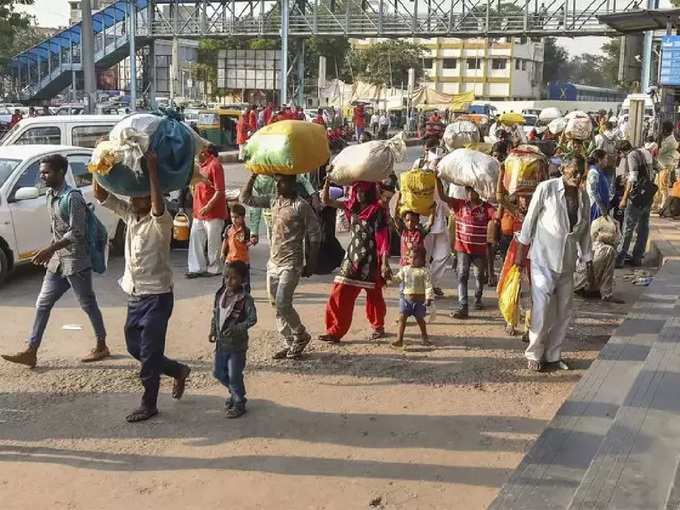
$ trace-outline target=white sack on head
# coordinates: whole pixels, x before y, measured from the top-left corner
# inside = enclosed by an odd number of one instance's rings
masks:
[[[496,187],[500,171],[500,166],[498,161],[492,157],[477,151],[469,149],[456,149],[441,160],[437,166],[437,170],[441,178],[456,185],[472,187],[484,200],[495,200]]]
[[[387,178],[393,171],[395,163],[402,161],[406,150],[403,134],[400,133],[388,140],[376,140],[356,145],[351,145],[342,150],[333,160],[331,164],[332,169],[329,175],[331,181],[341,185],[348,185],[357,181],[380,182]]]
[[[480,141],[480,133],[478,128],[473,122],[463,120],[453,122],[446,127],[443,137],[444,142],[447,148],[451,150],[458,148],[463,148],[466,146]]]

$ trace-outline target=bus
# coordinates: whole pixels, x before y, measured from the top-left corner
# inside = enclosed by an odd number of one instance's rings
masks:
[[[553,100],[570,101],[607,102],[620,103],[626,98],[627,93],[623,90],[583,85],[569,82],[549,82],[547,89],[547,99]]]

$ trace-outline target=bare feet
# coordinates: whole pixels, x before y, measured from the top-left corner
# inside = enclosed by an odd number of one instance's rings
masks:
[[[429,337],[422,337],[421,340],[421,344],[424,346],[431,346],[433,345],[431,341],[430,342]]]
[[[2,355],[2,358],[10,362],[27,366],[30,368],[34,368],[37,363],[37,351],[29,348],[27,350],[19,352],[15,354],[7,355]]]
[[[147,420],[154,416],[158,414],[158,408],[153,408],[141,407],[136,409],[130,414],[126,418],[126,422],[133,423]]]
[[[371,334],[369,338],[371,340],[377,340],[385,337],[386,335],[384,329],[375,329]]]

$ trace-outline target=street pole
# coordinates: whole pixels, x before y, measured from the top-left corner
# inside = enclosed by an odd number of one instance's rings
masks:
[[[81,63],[84,77],[85,109],[87,113],[93,113],[96,102],[96,84],[94,54],[94,40],[92,18],[92,14],[90,0],[82,0],[81,5],[82,12],[81,33]]]
[[[280,80],[280,105],[286,104],[288,100],[287,95],[288,61],[288,34],[289,12],[289,0],[281,0],[281,57],[280,72],[281,76]]]
[[[640,86],[640,93],[646,93],[650,83],[653,37],[653,31],[648,31],[644,33],[642,56],[642,64]],[[647,9],[654,9],[658,7],[658,0],[647,0]]]
[[[137,99],[137,78],[136,55],[136,43],[135,39],[136,33],[136,4],[135,0],[129,0],[128,8],[129,6],[129,28],[128,32],[129,38],[130,80],[130,105],[132,113],[136,111]]]

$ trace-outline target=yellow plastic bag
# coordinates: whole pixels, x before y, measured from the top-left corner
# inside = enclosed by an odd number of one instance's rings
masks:
[[[503,184],[509,195],[531,195],[535,190],[539,183],[548,178],[547,164],[546,160],[537,148],[525,145],[511,151],[504,163],[505,172],[503,178]]]
[[[246,169],[258,174],[275,174],[294,175],[313,171],[330,161],[330,150],[325,129],[320,125],[309,122],[293,120],[286,120],[277,122],[264,127],[257,131],[248,142],[245,148]]]
[[[498,296],[499,308],[506,322],[513,327],[519,323],[520,308],[519,303],[521,283],[521,272],[519,266],[513,265],[505,277],[503,285]]]
[[[400,174],[401,209],[400,214],[410,211],[423,215],[429,216],[433,210],[436,179],[434,172],[416,169]]]
[[[522,125],[525,123],[525,119],[521,114],[513,112],[507,112],[500,115],[499,119],[499,123],[508,126],[510,126],[518,124]]]

